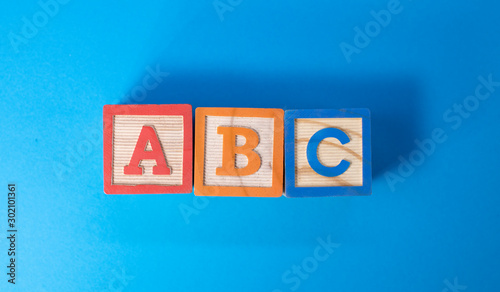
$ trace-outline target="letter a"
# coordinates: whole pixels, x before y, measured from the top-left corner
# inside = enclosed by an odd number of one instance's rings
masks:
[[[253,130],[248,128],[238,127],[217,127],[217,133],[223,135],[223,148],[222,167],[216,169],[216,175],[241,176],[245,176],[253,174],[258,171],[261,165],[261,158],[254,150],[259,143],[259,135]],[[235,164],[236,154],[242,154],[248,157],[248,165],[242,168],[236,168]],[[236,136],[239,135],[244,136],[246,140],[245,144],[242,146],[236,147]]]
[[[134,151],[131,159],[129,165],[124,167],[124,174],[129,175],[143,175],[143,168],[139,165],[142,160],[155,160],[157,165],[153,167],[153,175],[170,175],[170,169],[167,165],[165,157],[159,140],[155,130],[152,126],[143,126],[140,134]],[[151,150],[147,150],[148,141],[151,147]]]

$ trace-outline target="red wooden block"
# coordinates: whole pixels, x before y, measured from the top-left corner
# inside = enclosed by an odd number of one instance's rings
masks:
[[[139,194],[190,193],[192,189],[192,106],[186,105],[105,105],[103,109],[104,129],[104,193],[109,194]]]

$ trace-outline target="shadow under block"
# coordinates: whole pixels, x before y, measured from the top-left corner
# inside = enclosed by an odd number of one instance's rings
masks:
[[[372,182],[371,153],[370,113],[368,109],[359,109],[323,110],[289,110],[285,112],[285,196],[290,197],[308,197],[358,195],[370,195]]]
[[[284,113],[282,109],[220,108],[196,108],[195,133],[194,191],[196,196],[234,196],[257,197],[280,197],[283,193],[283,159],[284,125],[283,119]]]
[[[109,194],[156,194],[179,193],[192,193],[192,109],[191,105],[184,104],[182,105],[105,105],[103,109],[104,143],[104,193]]]

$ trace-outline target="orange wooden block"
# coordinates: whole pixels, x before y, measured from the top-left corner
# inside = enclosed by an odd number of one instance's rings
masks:
[[[195,149],[194,176],[195,196],[234,196],[257,197],[280,197],[283,192],[283,154],[284,132],[284,111],[280,109],[223,108],[197,108],[195,123]]]

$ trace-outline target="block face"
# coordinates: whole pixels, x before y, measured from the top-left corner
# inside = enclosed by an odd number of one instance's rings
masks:
[[[204,180],[204,185],[211,186],[256,187],[272,188],[273,153],[274,123],[274,118],[240,117],[232,117],[206,116],[205,133],[205,138],[209,143],[210,153],[205,153]],[[243,176],[216,175],[216,169],[220,167],[223,157],[223,135],[217,133],[217,128],[221,125],[235,127],[252,125],[252,129],[258,133],[260,141],[255,150],[259,155],[261,159],[261,166],[254,174]],[[237,168],[242,168],[248,165],[248,159],[246,155],[236,153],[235,162]],[[246,142],[246,137],[237,134],[236,139],[236,146],[243,146]]]
[[[283,137],[284,133],[283,118],[284,112],[279,109],[212,108],[197,108],[196,112],[195,163],[195,194],[199,196],[238,196],[261,197],[278,197],[282,195],[283,189]]]
[[[190,193],[192,189],[192,109],[190,105],[106,105],[103,110],[104,122],[104,191],[108,194],[149,194],[172,193]]]
[[[370,112],[366,109],[346,109],[344,110],[293,110],[285,112],[285,160],[286,176],[285,191],[287,197],[358,195],[371,195],[371,155]]]
[[[362,118],[314,118],[312,119],[295,119],[295,171],[296,175],[295,182],[295,187],[313,187],[336,186],[363,186],[362,166],[363,168],[362,153],[363,144],[362,141]],[[342,145],[338,139],[331,137],[326,138],[321,141],[317,149],[317,154],[319,162],[328,167],[333,167],[337,165],[344,159],[352,163],[347,170],[339,176],[330,177],[321,175],[314,170],[309,163],[306,155],[308,143],[314,134],[325,128],[338,128],[345,132],[350,138],[350,142]]]
[[[183,116],[135,115],[118,115],[114,117],[113,126],[113,158],[112,181],[112,185],[149,185],[178,186],[182,185],[182,168],[184,144],[183,138]],[[143,160],[139,163],[143,166],[144,171],[139,175],[124,174],[124,169],[130,162],[143,126],[149,126],[153,128],[161,145],[167,164],[171,171],[169,175],[154,175],[152,169],[156,164],[155,160]],[[153,151],[150,141],[146,146],[146,150]]]

